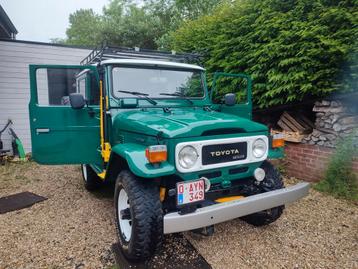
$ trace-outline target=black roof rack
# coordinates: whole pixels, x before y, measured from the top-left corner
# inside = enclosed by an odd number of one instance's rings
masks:
[[[95,48],[90,54],[81,61],[81,65],[84,65],[100,63],[101,61],[111,59],[148,59],[157,60],[172,61],[186,63],[200,63],[200,55],[191,53],[177,53],[174,51],[171,52],[145,49],[142,49],[137,47],[133,48],[121,47],[115,47],[104,45],[99,48]]]

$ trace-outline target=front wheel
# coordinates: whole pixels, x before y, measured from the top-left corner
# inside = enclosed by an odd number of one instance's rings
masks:
[[[158,187],[151,183],[142,181],[129,171],[122,171],[119,175],[116,182],[114,199],[115,213],[115,219],[119,243],[125,256],[129,259],[134,260],[143,260],[150,257],[161,243],[163,235],[163,214],[160,200]]]
[[[284,185],[281,176],[279,172],[272,164],[267,161],[264,161],[261,167],[265,171],[266,175],[264,179],[259,186],[260,192],[262,193],[275,190],[284,188]],[[250,224],[256,226],[262,226],[267,225],[275,221],[282,215],[285,206],[280,206],[278,207],[272,208],[242,217],[241,219]]]

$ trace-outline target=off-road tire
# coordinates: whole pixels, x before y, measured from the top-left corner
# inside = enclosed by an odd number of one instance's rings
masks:
[[[123,253],[128,259],[135,260],[144,260],[150,257],[161,244],[163,239],[163,213],[159,195],[159,188],[151,182],[145,181],[136,177],[135,175],[128,171],[122,171],[118,176],[116,181],[115,188],[114,202],[115,210],[115,220],[119,242]],[[120,212],[118,212],[118,196],[122,188],[128,195],[129,210],[131,215],[131,234],[130,239],[126,241],[121,231],[119,219]]]
[[[266,175],[264,179],[259,186],[261,194],[262,193],[275,190],[285,188],[280,173],[272,164],[267,161],[264,161],[261,168],[265,170]],[[250,224],[256,226],[262,226],[267,225],[275,221],[280,217],[284,210],[284,206],[280,206],[274,208],[262,211],[249,215],[242,217],[241,219]]]
[[[103,183],[94,170],[87,164],[82,164],[81,166],[81,170],[85,188],[89,191],[94,191],[100,188]]]

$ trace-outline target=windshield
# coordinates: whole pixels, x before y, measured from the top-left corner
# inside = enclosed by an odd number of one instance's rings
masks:
[[[157,69],[130,67],[113,67],[113,93],[115,98],[126,98],[128,97],[133,98],[133,94],[125,93],[122,91],[135,92],[140,99],[142,97],[137,94],[140,93],[151,98],[200,98],[204,97],[204,90],[202,81],[201,70],[179,70]]]

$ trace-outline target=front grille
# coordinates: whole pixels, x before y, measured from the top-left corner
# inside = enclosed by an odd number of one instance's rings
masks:
[[[246,159],[247,155],[247,142],[239,142],[235,143],[223,144],[211,145],[207,145],[202,147],[202,164],[207,165],[227,162],[231,162]]]

